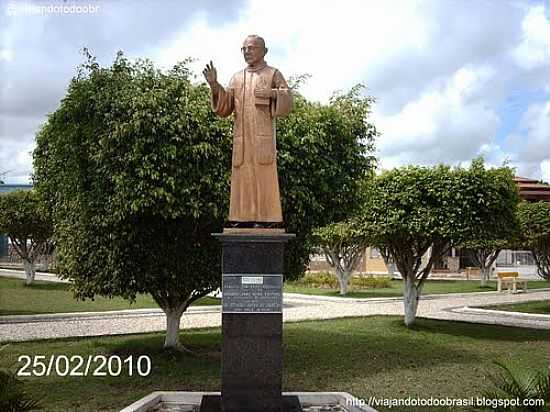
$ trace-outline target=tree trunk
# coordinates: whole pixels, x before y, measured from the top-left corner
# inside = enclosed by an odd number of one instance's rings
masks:
[[[537,267],[537,272],[540,277],[546,280],[550,280],[550,250],[542,250],[532,249],[531,251]]]
[[[405,277],[404,302],[405,318],[404,322],[407,327],[411,326],[415,323],[417,310],[418,306],[418,290],[415,284],[413,277],[409,276]]]
[[[383,260],[389,275],[392,277],[396,271],[396,267],[395,262],[386,255],[385,254],[381,254],[383,258]]]
[[[491,268],[487,266],[483,265],[480,269],[480,285],[481,287],[485,287],[489,278]]]
[[[180,325],[181,317],[184,311],[179,309],[173,310],[163,308],[166,315],[166,325],[167,323],[166,332],[164,347],[165,349],[169,348],[174,349],[180,348],[181,344],[179,338],[179,329]]]
[[[24,265],[26,280],[25,284],[27,285],[31,285],[35,278],[35,271],[34,262],[28,259],[24,260]]]
[[[349,273],[348,273],[344,271],[336,270],[336,275],[339,283],[340,289],[340,295],[345,295],[348,293]]]
[[[488,279],[489,281],[492,266],[498,255],[501,249],[489,249],[481,248],[474,251],[473,256],[474,264],[480,268],[480,287],[484,288],[487,284]]]

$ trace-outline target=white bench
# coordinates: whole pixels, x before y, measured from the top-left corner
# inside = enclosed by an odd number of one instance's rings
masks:
[[[522,287],[524,292],[527,292],[527,279],[520,278],[518,272],[498,272],[497,275],[498,279],[497,284],[497,288],[498,292],[502,292],[503,287],[507,287],[506,288],[508,292],[516,293],[518,292],[517,288],[519,284]]]

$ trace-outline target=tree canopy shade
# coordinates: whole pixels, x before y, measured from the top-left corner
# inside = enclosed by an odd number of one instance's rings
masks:
[[[470,240],[487,240],[507,238],[513,233],[518,194],[512,178],[512,171],[507,168],[485,170],[482,160],[476,158],[469,169],[458,168],[454,169],[441,165],[433,167],[418,167],[414,166],[399,168],[383,173],[373,180],[363,212],[364,229],[375,246],[389,254],[394,261],[405,282],[404,296],[405,314],[405,325],[413,325],[423,283],[428,277],[434,262],[445,254],[451,246]],[[430,255],[423,259],[428,251]]]
[[[165,346],[179,346],[178,329],[181,316],[190,303],[218,287],[221,279],[221,248],[210,233],[221,231],[228,210],[231,149],[231,122],[216,117],[211,109],[208,87],[194,83],[185,61],[167,72],[158,71],[149,61],[130,62],[120,52],[111,67],[103,68],[90,55],[70,84],[66,96],[38,134],[34,159],[36,187],[44,196],[53,214],[61,275],[72,280],[78,298],[92,298],[96,294],[134,299],[137,293],[150,293],[167,315],[167,333]],[[285,262],[287,275],[302,272],[311,248],[307,240],[313,227],[325,224],[349,211],[348,199],[355,189],[354,179],[370,170],[373,159],[367,156],[376,130],[364,120],[371,100],[360,97],[355,89],[351,93],[336,97],[327,105],[310,103],[297,95],[295,111],[279,125],[279,165],[284,216],[287,230],[297,234],[297,241],[292,242]]]
[[[44,254],[48,245],[48,241],[52,235],[53,227],[50,217],[36,192],[32,190],[18,190],[16,191],[0,194],[0,233],[7,234],[15,251],[23,261],[25,269],[26,279],[26,284],[29,285],[34,281],[35,273],[35,261],[40,255]]]
[[[538,270],[539,275],[545,279],[550,281],[550,203],[546,202],[537,202],[535,203],[521,202],[518,208],[518,218],[520,226],[520,239],[523,245],[532,251]]]

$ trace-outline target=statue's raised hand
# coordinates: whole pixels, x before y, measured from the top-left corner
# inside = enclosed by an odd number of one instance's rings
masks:
[[[206,65],[205,69],[202,72],[207,82],[210,86],[212,89],[217,83],[217,73],[216,69],[213,64],[211,60],[210,63]]]

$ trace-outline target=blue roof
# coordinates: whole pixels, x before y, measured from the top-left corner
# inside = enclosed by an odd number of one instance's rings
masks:
[[[0,184],[0,193],[5,192],[9,192],[17,190],[28,190],[32,189],[33,186],[30,184]]]

